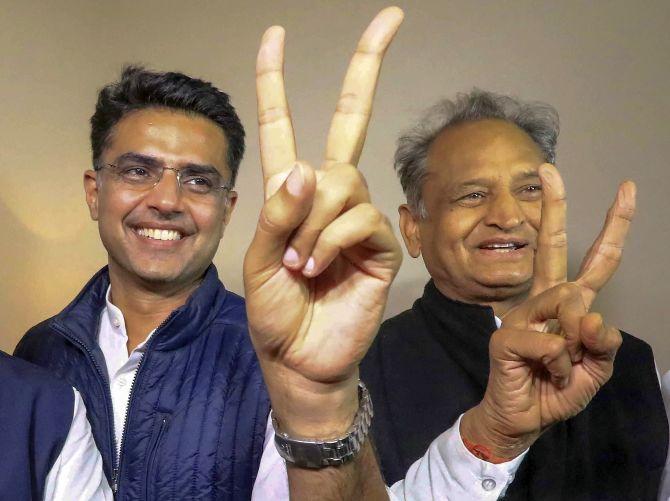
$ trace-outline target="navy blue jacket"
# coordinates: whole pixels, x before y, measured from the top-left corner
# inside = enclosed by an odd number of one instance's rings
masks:
[[[70,429],[73,417],[74,401],[74,393],[71,387],[55,378],[42,369],[12,357],[0,351],[0,466],[0,499],[16,501],[43,499],[46,478],[61,451]]]
[[[104,358],[98,344],[99,323],[109,282],[108,271],[104,268],[93,277],[71,304],[56,316],[39,324],[28,331],[17,347],[16,355],[48,368],[80,391],[86,405],[94,436],[102,455],[106,474],[116,493],[117,499],[249,499],[261,458],[269,406],[269,401],[258,362],[249,337],[243,299],[225,289],[213,265],[208,270],[203,281],[184,306],[177,309],[160,325],[149,340],[132,387],[120,460],[116,459],[111,396]]]

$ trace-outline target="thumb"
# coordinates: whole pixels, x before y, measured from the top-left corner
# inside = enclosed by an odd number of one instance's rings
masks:
[[[284,182],[274,194],[264,202],[254,237],[245,257],[244,268],[245,281],[257,274],[281,266],[287,243],[294,230],[300,225],[310,212],[315,192],[316,182],[315,172],[309,165],[297,162]]]

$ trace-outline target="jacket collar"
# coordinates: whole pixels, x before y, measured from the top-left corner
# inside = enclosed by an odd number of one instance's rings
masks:
[[[173,311],[154,333],[153,350],[171,350],[187,344],[200,334],[206,326],[210,324],[224,305],[228,293],[218,278],[216,267],[212,263],[206,271],[202,282],[189,298],[185,304]],[[94,354],[99,351],[98,340],[100,315],[105,305],[105,295],[110,282],[107,265],[92,277],[73,301],[52,320],[51,325],[58,330],[63,331],[76,342]]]
[[[465,303],[451,299],[440,292],[431,279],[425,287],[423,296],[415,302],[413,308],[417,314],[422,316],[429,328],[429,333],[436,338],[448,354],[476,383],[481,389],[485,389],[488,377],[489,369],[488,347],[491,335],[497,328],[492,307],[482,305]]]

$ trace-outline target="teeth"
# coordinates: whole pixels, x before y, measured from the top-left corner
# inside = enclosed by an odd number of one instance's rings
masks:
[[[483,247],[483,248],[487,249],[498,250],[512,250],[521,247],[521,246],[514,243],[502,243],[498,244],[490,244]]]
[[[141,228],[136,231],[141,236],[146,237],[151,239],[167,241],[174,240],[180,240],[182,237],[178,231],[172,230],[144,228]]]

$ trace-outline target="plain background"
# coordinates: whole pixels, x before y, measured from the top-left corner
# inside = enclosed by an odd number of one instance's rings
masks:
[[[242,293],[241,263],[255,224],[262,198],[255,115],[254,60],[261,34],[268,25],[280,24],[287,28],[287,85],[301,156],[317,165],[322,155],[327,129],[348,59],[363,28],[384,3],[376,1],[119,1],[65,0],[48,2],[0,0],[0,321],[0,348],[10,352],[27,328],[61,310],[107,259],[83,200],[82,173],[90,164],[88,123],[99,87],[116,78],[125,62],[140,62],[158,70],[179,70],[214,82],[231,95],[248,133],[248,148],[237,185],[240,201],[215,260],[227,288]],[[434,1],[399,2],[407,17],[384,63],[366,147],[359,166],[368,179],[374,202],[395,222],[403,196],[391,165],[396,138],[430,103],[476,87],[552,103],[562,115],[557,163],[568,186],[570,262],[573,273],[600,228],[619,181],[630,177],[638,183],[638,213],[630,234],[622,266],[594,306],[610,322],[652,344],[660,370],[670,369],[670,341],[665,321],[670,293],[668,270],[670,176],[668,172],[670,3],[666,0],[640,2],[620,1]],[[387,317],[406,309],[421,292],[428,276],[421,262],[407,257],[393,287]]]

